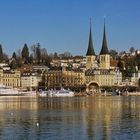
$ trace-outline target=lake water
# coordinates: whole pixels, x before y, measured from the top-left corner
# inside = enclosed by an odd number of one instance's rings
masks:
[[[133,140],[140,140],[140,96],[133,97],[129,96],[107,96],[105,97],[86,97],[64,98],[41,98],[19,97],[0,97],[0,140],[62,140]]]

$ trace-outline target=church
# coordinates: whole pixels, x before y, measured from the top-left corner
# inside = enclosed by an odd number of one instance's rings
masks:
[[[96,55],[94,50],[92,37],[91,24],[90,22],[90,27],[89,40],[88,47],[86,55],[86,66],[85,77],[85,81],[87,89],[87,92],[98,92],[98,90],[99,88],[107,86],[108,87],[114,86],[118,86],[122,81],[122,74],[117,67],[111,67],[110,63],[111,57],[108,49],[107,42],[106,32],[105,21],[104,22],[103,38],[101,50],[99,55]]]

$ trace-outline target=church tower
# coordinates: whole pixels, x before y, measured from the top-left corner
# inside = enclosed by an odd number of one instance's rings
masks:
[[[102,46],[99,58],[100,60],[100,68],[103,69],[109,69],[110,67],[110,56],[109,51],[107,46],[106,33],[105,27],[105,23],[104,21],[104,26],[103,39]]]
[[[90,69],[90,68],[94,67],[95,63],[95,59],[96,57],[95,52],[93,46],[92,36],[91,25],[91,20],[90,23],[90,27],[89,40],[88,49],[86,55],[86,69]]]

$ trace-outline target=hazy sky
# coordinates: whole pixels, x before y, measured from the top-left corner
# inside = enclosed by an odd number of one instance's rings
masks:
[[[4,51],[10,54],[18,49],[23,47],[23,44],[26,43],[30,46],[35,43],[40,42],[41,46],[46,48],[49,53],[54,52],[60,53],[66,51],[68,51],[75,55],[85,55],[87,50],[88,45],[89,33],[89,22],[90,16],[92,19],[92,25],[93,41],[96,54],[100,52],[102,42],[103,26],[103,19],[106,15],[106,27],[108,46],[109,49],[116,49],[118,52],[123,50],[128,51],[131,46],[137,49],[140,49],[140,0],[0,0],[0,42],[3,46]]]

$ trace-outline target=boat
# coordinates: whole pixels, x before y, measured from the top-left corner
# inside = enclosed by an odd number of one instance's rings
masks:
[[[40,97],[47,97],[47,91],[40,91],[39,94]]]
[[[61,90],[55,90],[57,91],[54,90],[53,96],[58,97],[73,97],[74,96],[74,92],[68,89],[69,90],[67,90],[63,88],[59,89]]]
[[[37,95],[36,91],[19,91],[19,95],[24,96],[36,96]]]
[[[8,87],[4,85],[0,84],[0,96],[36,96],[36,91],[32,91],[22,90],[20,88],[20,90],[16,88]]]
[[[41,91],[39,94],[39,96],[44,97],[73,97],[74,96],[74,92],[68,89],[69,90],[67,90],[63,88],[59,89],[61,90],[53,90],[53,89],[46,91]]]
[[[37,94],[37,92],[36,91],[28,90],[25,88],[20,88],[18,89],[19,95],[24,96],[36,96]]]
[[[18,89],[5,86],[5,85],[0,84],[0,96],[15,96],[19,95]]]

